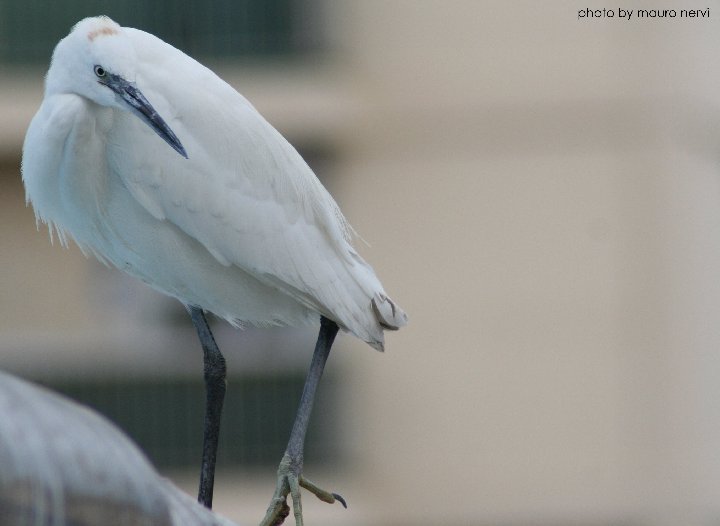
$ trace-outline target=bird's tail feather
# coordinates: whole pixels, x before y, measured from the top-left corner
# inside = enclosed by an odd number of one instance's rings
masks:
[[[382,292],[376,292],[371,301],[371,309],[375,324],[376,330],[370,331],[363,339],[372,347],[380,352],[384,352],[384,330],[397,330],[401,327],[407,324],[407,315],[402,309]]]
[[[401,327],[407,324],[407,316],[405,312],[383,293],[376,293],[371,302],[372,308],[379,324],[386,330],[397,330]]]

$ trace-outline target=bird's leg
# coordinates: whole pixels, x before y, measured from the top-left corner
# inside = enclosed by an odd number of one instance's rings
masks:
[[[203,448],[198,501],[208,508],[212,508],[215,469],[222,409],[226,388],[226,365],[225,360],[217,345],[202,309],[190,305],[188,309],[202,346],[204,357],[204,374],[206,393],[206,406],[204,426]]]
[[[279,465],[276,490],[261,526],[275,526],[281,524],[290,512],[287,503],[288,493],[292,499],[296,526],[303,526],[300,487],[307,489],[325,502],[333,503],[338,499],[346,508],[346,503],[340,495],[323,490],[302,476],[304,442],[315,395],[325,364],[338,329],[338,324],[322,316],[320,330],[293,427],[285,453]]]

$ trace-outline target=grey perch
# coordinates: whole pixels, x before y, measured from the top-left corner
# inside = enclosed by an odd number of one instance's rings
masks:
[[[0,371],[0,523],[4,526],[149,526],[202,525],[233,526],[232,522],[213,513],[158,474],[141,451],[118,428],[96,413],[62,396]]]

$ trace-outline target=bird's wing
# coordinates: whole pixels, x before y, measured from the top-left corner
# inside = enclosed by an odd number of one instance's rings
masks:
[[[187,151],[189,159],[182,158],[132,115],[119,113],[108,138],[109,166],[139,202],[157,219],[170,221],[197,240],[222,264],[238,266],[264,283],[274,286],[305,305],[332,319],[371,344],[382,346],[382,325],[372,303],[383,304],[384,292],[371,267],[360,258],[349,243],[347,225],[335,202],[292,146],[238,93],[205,68],[184,56],[177,58],[175,78],[163,78],[159,70],[146,71],[137,84],[176,133]]]

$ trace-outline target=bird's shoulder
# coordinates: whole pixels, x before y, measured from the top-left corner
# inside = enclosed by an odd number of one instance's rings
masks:
[[[22,168],[23,178],[26,184],[30,183],[33,191],[32,181],[55,177],[63,163],[68,161],[62,153],[67,146],[68,139],[73,131],[83,127],[78,125],[89,118],[88,104],[86,100],[79,96],[71,94],[54,94],[45,97],[39,109],[31,121],[27,131],[23,147],[23,157]],[[39,182],[40,187],[43,183]]]
[[[89,152],[95,148],[99,148],[101,143],[93,134],[96,122],[87,100],[79,96],[70,94],[53,94],[46,97],[30,124],[24,142],[21,170],[28,203],[32,202],[36,218],[48,224],[51,234],[56,231],[62,244],[66,244],[65,230],[75,235],[89,225],[90,221],[78,221],[77,202],[90,202],[95,199],[94,191],[97,187],[98,180],[97,173],[102,169]],[[92,170],[87,171],[87,163],[91,164]],[[81,223],[82,227],[74,228]]]
[[[66,136],[77,123],[87,116],[89,111],[87,100],[78,95],[66,93],[46,95],[38,111],[31,122],[29,130],[41,132],[46,135],[58,137]]]

